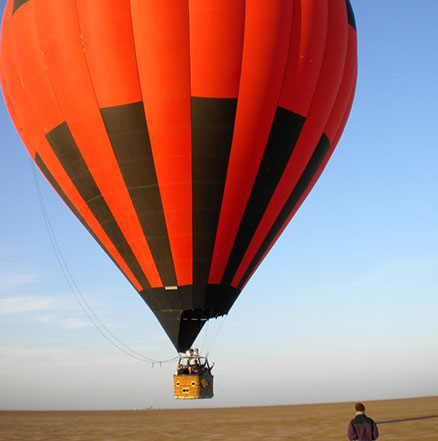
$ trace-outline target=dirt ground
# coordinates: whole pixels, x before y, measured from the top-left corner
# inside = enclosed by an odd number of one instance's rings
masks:
[[[312,441],[347,440],[346,432],[348,423],[353,416],[353,403],[324,404],[259,407],[176,410],[110,411],[68,411],[44,412],[4,411],[0,412],[0,440],[5,441],[169,441],[225,440],[229,441],[252,440],[281,440]],[[377,422],[380,433],[379,441],[438,441],[438,396],[433,397],[397,400],[373,401],[366,402],[367,414]]]

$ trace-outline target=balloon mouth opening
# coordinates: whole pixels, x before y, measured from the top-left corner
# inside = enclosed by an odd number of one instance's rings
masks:
[[[205,322],[211,319],[220,317],[225,315],[228,313],[225,311],[220,311],[212,308],[207,310],[201,309],[184,310],[181,315],[181,321],[200,321]]]
[[[207,285],[179,285],[177,290],[167,290],[163,287],[151,288],[140,291],[140,295],[150,307],[156,316],[178,352],[184,352],[192,347],[194,341],[204,325],[207,321],[227,314],[240,293],[238,288],[225,285],[205,284]]]
[[[184,310],[180,317],[180,323],[177,348],[179,352],[184,352],[189,349],[190,349],[200,331],[208,320],[222,316],[226,314],[226,312],[220,311],[213,309],[206,310],[200,309],[195,309],[191,310]]]

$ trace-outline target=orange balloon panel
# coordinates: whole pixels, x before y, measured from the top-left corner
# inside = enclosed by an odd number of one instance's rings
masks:
[[[8,0],[4,14],[1,35],[0,73],[3,93],[12,118],[32,158],[60,196],[117,265],[153,311],[178,351],[189,349],[207,319],[227,314],[240,292],[295,213],[319,177],[339,140],[352,105],[357,73],[356,27],[350,0],[162,0]]]

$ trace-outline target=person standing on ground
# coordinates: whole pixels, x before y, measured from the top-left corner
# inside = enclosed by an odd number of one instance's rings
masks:
[[[356,413],[355,414],[355,418],[351,420],[348,429],[348,436],[350,441],[370,441],[377,440],[379,435],[376,423],[370,418],[365,415],[365,406],[361,403],[356,403],[355,406]]]

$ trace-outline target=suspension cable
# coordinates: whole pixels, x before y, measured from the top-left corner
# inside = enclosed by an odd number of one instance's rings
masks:
[[[52,227],[44,201],[41,189],[39,184],[35,166],[31,159],[31,166],[39,202],[44,221],[51,245],[62,273],[72,294],[82,310],[92,324],[101,335],[112,345],[121,352],[130,357],[152,365],[157,364],[161,364],[173,362],[178,359],[178,356],[165,360],[156,360],[146,356],[134,350],[128,346],[112,333],[97,315],[86,300],[78,286],[64,258]]]
[[[203,353],[206,345],[208,332],[209,330],[210,319],[208,320],[207,320],[203,328],[203,334],[204,332],[203,341],[201,347],[201,353]]]
[[[216,325],[214,330],[215,331],[211,333],[212,337],[211,343],[209,345],[209,349],[208,353],[212,350],[223,328],[225,322],[228,316],[228,314],[223,315],[225,316],[221,316],[219,325]],[[217,318],[214,320],[217,321]]]

